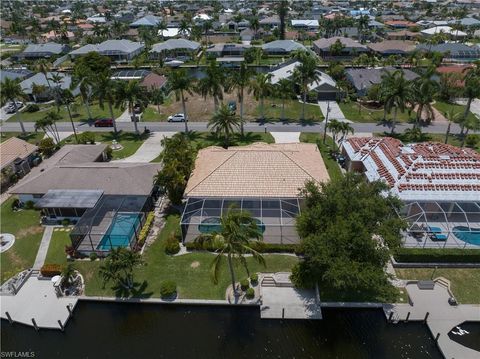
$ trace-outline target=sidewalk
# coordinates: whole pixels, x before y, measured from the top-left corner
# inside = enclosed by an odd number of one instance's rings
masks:
[[[343,113],[337,102],[333,101],[318,101],[318,104],[324,117],[326,118],[327,111],[328,107],[330,111],[328,117],[329,120],[335,119],[341,122],[345,122],[352,123],[353,121],[348,120]]]
[[[166,137],[168,138],[174,135],[177,132],[153,132],[150,136],[138,149],[134,154],[130,156],[123,159],[111,161],[114,162],[119,162],[142,163],[150,162],[153,160],[162,152],[163,148],[161,144],[161,140]]]
[[[33,267],[34,270],[40,270],[43,265],[46,258],[49,246],[53,232],[54,226],[45,226],[44,232],[42,238],[40,245]]]

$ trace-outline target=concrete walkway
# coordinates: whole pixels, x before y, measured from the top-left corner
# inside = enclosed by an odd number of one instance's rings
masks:
[[[427,312],[429,313],[427,324],[434,338],[439,334],[438,345],[445,358],[472,359],[476,359],[480,357],[480,353],[455,342],[449,339],[448,333],[457,326],[466,321],[480,321],[480,305],[463,305],[453,306],[449,305],[448,301],[450,294],[447,287],[437,282],[432,290],[418,288],[417,283],[411,282],[405,286],[413,305],[405,304],[384,305],[384,310],[388,318],[390,312],[394,311],[394,318],[404,321],[409,314],[409,320],[419,321],[424,320]]]
[[[150,162],[156,158],[161,153],[163,149],[161,144],[161,140],[166,137],[168,138],[174,135],[177,132],[153,132],[150,136],[138,149],[133,155],[122,159],[111,161],[114,162],[129,162],[133,163],[146,162]]]
[[[128,109],[124,111],[119,117],[114,120],[117,122],[131,122],[131,117],[129,112]]]
[[[300,141],[300,132],[270,132],[270,133],[273,137],[275,141],[275,143],[299,143]]]
[[[54,226],[45,226],[45,228],[40,245],[33,267],[34,270],[40,270],[44,263],[48,250],[51,239],[53,232]]]
[[[330,120],[335,119],[341,122],[345,122],[352,123],[352,121],[348,120],[343,113],[337,102],[333,101],[318,101],[318,104],[322,113],[324,117],[326,117],[327,111],[327,109],[329,109],[329,113],[328,118]]]
[[[71,132],[65,132],[63,131],[58,133],[59,135],[59,140],[61,141],[67,138],[72,135],[73,135],[73,131]],[[44,137],[45,138],[51,138],[53,139],[50,134],[46,133]],[[77,136],[79,133],[77,129],[77,131]]]
[[[480,118],[480,99],[473,99],[471,103],[470,110],[470,111],[478,117]],[[467,99],[457,99],[455,102],[456,104],[465,106],[467,102]],[[463,112],[460,113],[463,114]]]

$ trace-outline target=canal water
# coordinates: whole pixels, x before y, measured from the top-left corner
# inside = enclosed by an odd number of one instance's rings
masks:
[[[324,319],[320,321],[292,320],[260,320],[258,307],[226,307],[84,302],[79,302],[74,314],[64,333],[54,330],[41,330],[37,333],[33,328],[17,324],[12,325],[2,320],[1,342],[2,352],[33,352],[36,358],[196,358],[323,358],[442,358],[426,326],[420,323],[387,324],[383,312],[379,310],[324,309],[323,313]]]

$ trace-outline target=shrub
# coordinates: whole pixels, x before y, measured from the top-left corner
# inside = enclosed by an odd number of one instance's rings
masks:
[[[87,132],[84,132],[79,135],[78,136],[78,142],[81,144],[95,144],[95,133],[89,131],[85,131]]]
[[[142,247],[147,237],[153,223],[155,216],[154,218],[154,213],[153,211],[148,213],[147,217],[143,226],[140,232],[139,237],[137,242],[137,246]]]
[[[61,223],[63,226],[67,226],[70,225],[70,219],[66,218],[64,219],[63,219]]]
[[[253,285],[254,284],[258,283],[258,275],[257,273],[253,273],[250,277],[250,281]]]
[[[30,113],[37,112],[40,110],[39,106],[36,104],[30,104],[26,106],[25,111]]]
[[[165,253],[171,255],[178,253],[180,250],[180,246],[179,241],[177,237],[173,232],[167,239],[165,245]]]
[[[63,269],[61,265],[57,264],[45,264],[41,267],[40,271],[42,275],[43,276],[48,277],[52,277],[56,275],[60,275],[61,274]]]
[[[95,252],[91,252],[93,253],[90,253],[89,257],[91,261],[95,261],[98,257],[96,253]]]
[[[276,244],[266,243],[262,241],[251,242],[251,248],[261,253],[291,253],[302,254],[302,250],[299,244]],[[218,249],[210,244],[202,244],[194,242],[189,242],[184,244],[188,250],[203,250],[214,251]]]
[[[52,155],[55,151],[56,147],[56,145],[53,139],[51,138],[45,138],[41,140],[40,141],[38,146],[41,153],[47,157]]]
[[[246,295],[247,299],[253,299],[255,296],[255,290],[252,288],[248,288],[246,292]]]
[[[245,291],[246,290],[248,289],[250,285],[249,282],[248,278],[247,278],[240,280],[241,289]]]
[[[24,205],[24,209],[33,209],[34,207],[34,202],[30,200],[28,201],[26,201]]]
[[[17,210],[18,209],[20,204],[20,200],[17,198],[16,198],[12,201],[11,205],[11,209],[13,210]]]
[[[172,281],[168,280],[161,282],[160,287],[160,294],[162,298],[170,298],[176,295],[176,283]]]
[[[112,159],[112,155],[113,151],[111,147],[109,145],[106,149],[105,154],[108,160]]]
[[[467,146],[471,148],[474,148],[478,144],[480,140],[480,136],[475,134],[469,134],[468,136],[467,134],[465,141]]]
[[[455,248],[435,249],[411,248],[400,248],[395,251],[394,256],[395,260],[402,263],[480,263],[480,249],[459,249]]]

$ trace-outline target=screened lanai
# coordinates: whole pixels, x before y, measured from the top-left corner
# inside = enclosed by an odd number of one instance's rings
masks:
[[[408,227],[404,235],[404,247],[410,247],[437,248],[480,248],[480,202],[446,202],[436,201],[420,202],[416,201],[406,203],[399,215],[408,222]]]
[[[184,242],[192,242],[201,234],[217,232],[221,230],[219,223],[221,218],[229,209],[243,211],[248,211],[256,220],[258,226],[263,236],[263,241],[267,243],[290,244],[299,243],[300,240],[295,228],[295,218],[300,212],[300,203],[298,198],[188,198],[181,220],[181,229]]]
[[[152,198],[149,196],[140,196],[132,195],[128,196],[112,195],[104,195],[94,208],[87,210],[72,231],[70,235],[73,247],[78,251],[82,253],[87,254],[94,252],[98,254],[106,253],[114,248],[121,247],[128,247],[133,248],[138,238],[138,234],[145,220],[145,213],[152,208]]]

